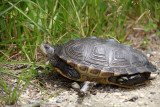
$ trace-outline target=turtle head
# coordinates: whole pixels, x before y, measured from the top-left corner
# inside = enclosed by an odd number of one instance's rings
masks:
[[[51,46],[47,44],[43,44],[43,42],[40,47],[41,50],[44,55],[50,59],[50,58],[54,56],[55,52],[54,54],[55,50],[54,47]]]
[[[47,45],[49,44],[44,44],[42,43],[40,47],[41,50],[45,57],[47,57],[47,58],[53,66],[57,65],[58,61],[58,59],[55,53],[55,47],[53,46]]]

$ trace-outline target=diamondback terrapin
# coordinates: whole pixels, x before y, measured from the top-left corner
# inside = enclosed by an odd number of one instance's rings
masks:
[[[139,84],[143,84],[149,79],[150,75],[152,72],[156,72],[156,67],[150,63],[144,55],[140,53],[135,51],[130,45],[121,44],[112,39],[102,39],[94,37],[88,37],[86,38],[77,38],[69,41],[69,42],[55,46],[51,46],[47,44],[41,44],[41,49],[44,54],[48,59],[53,66],[53,68],[65,77],[76,81],[82,81],[80,82],[89,81],[94,82],[102,84],[111,84],[119,86],[128,88],[132,88],[134,86]]]

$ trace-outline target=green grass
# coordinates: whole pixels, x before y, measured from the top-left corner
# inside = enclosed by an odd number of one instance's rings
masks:
[[[5,93],[6,96],[1,97],[0,100],[4,101],[5,102],[7,103],[5,104],[13,104],[11,105],[15,104],[23,90],[24,90],[30,81],[31,78],[29,78],[25,79],[25,83],[21,89],[20,90],[20,86],[22,82],[23,78],[22,77],[24,74],[24,69],[21,73],[21,74],[18,78],[17,76],[18,80],[16,88],[12,88],[11,84],[9,85],[6,84],[3,79],[0,79],[0,85],[3,89]],[[12,76],[9,72],[7,75],[11,75]],[[5,73],[7,72],[5,71],[4,71]],[[30,74],[29,76],[31,76]],[[2,71],[1,72],[2,74]]]
[[[72,39],[79,37],[85,37],[94,36],[102,38],[113,38],[118,40],[123,43],[127,43],[130,41],[126,41],[127,38],[133,30],[136,25],[141,25],[146,34],[147,33],[154,30],[158,37],[160,33],[158,29],[160,28],[160,7],[159,0],[150,1],[144,0],[82,0],[3,0],[0,4],[0,64],[8,63],[9,64],[13,61],[12,63],[15,64],[24,63],[28,65],[39,64],[36,62],[40,62],[38,55],[39,45],[43,42],[48,43],[53,45],[57,44],[64,43]],[[20,90],[18,90],[19,85],[21,82],[17,82],[17,88],[13,90],[9,90],[7,85],[3,79],[0,80],[1,88],[5,91],[6,95],[9,91],[9,97],[3,98],[11,104],[15,103],[18,98],[23,90],[29,83],[30,79],[20,76],[17,81],[26,80],[26,86]],[[21,58],[13,59],[13,57],[16,58],[16,56],[21,56]],[[6,74],[4,72],[0,71],[0,73]]]

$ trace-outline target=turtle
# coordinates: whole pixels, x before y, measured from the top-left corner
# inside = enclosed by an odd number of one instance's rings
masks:
[[[122,44],[113,39],[103,39],[95,37],[87,37],[83,38],[78,38],[71,40],[66,43],[52,46],[47,44],[42,43],[40,47],[43,53],[48,59],[53,66],[54,71],[55,70],[65,77],[72,80],[77,81],[83,82],[88,81],[97,83],[102,84],[110,84],[122,87],[128,88],[132,88],[137,85],[145,84],[149,79],[152,73],[156,72],[157,68],[152,63],[148,61],[147,57],[143,54],[133,49],[130,45]]]

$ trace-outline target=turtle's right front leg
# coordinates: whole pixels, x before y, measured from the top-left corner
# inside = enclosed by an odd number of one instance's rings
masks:
[[[82,96],[86,95],[87,91],[91,89],[92,87],[96,85],[96,82],[85,81],[82,87],[79,92],[80,95]]]

